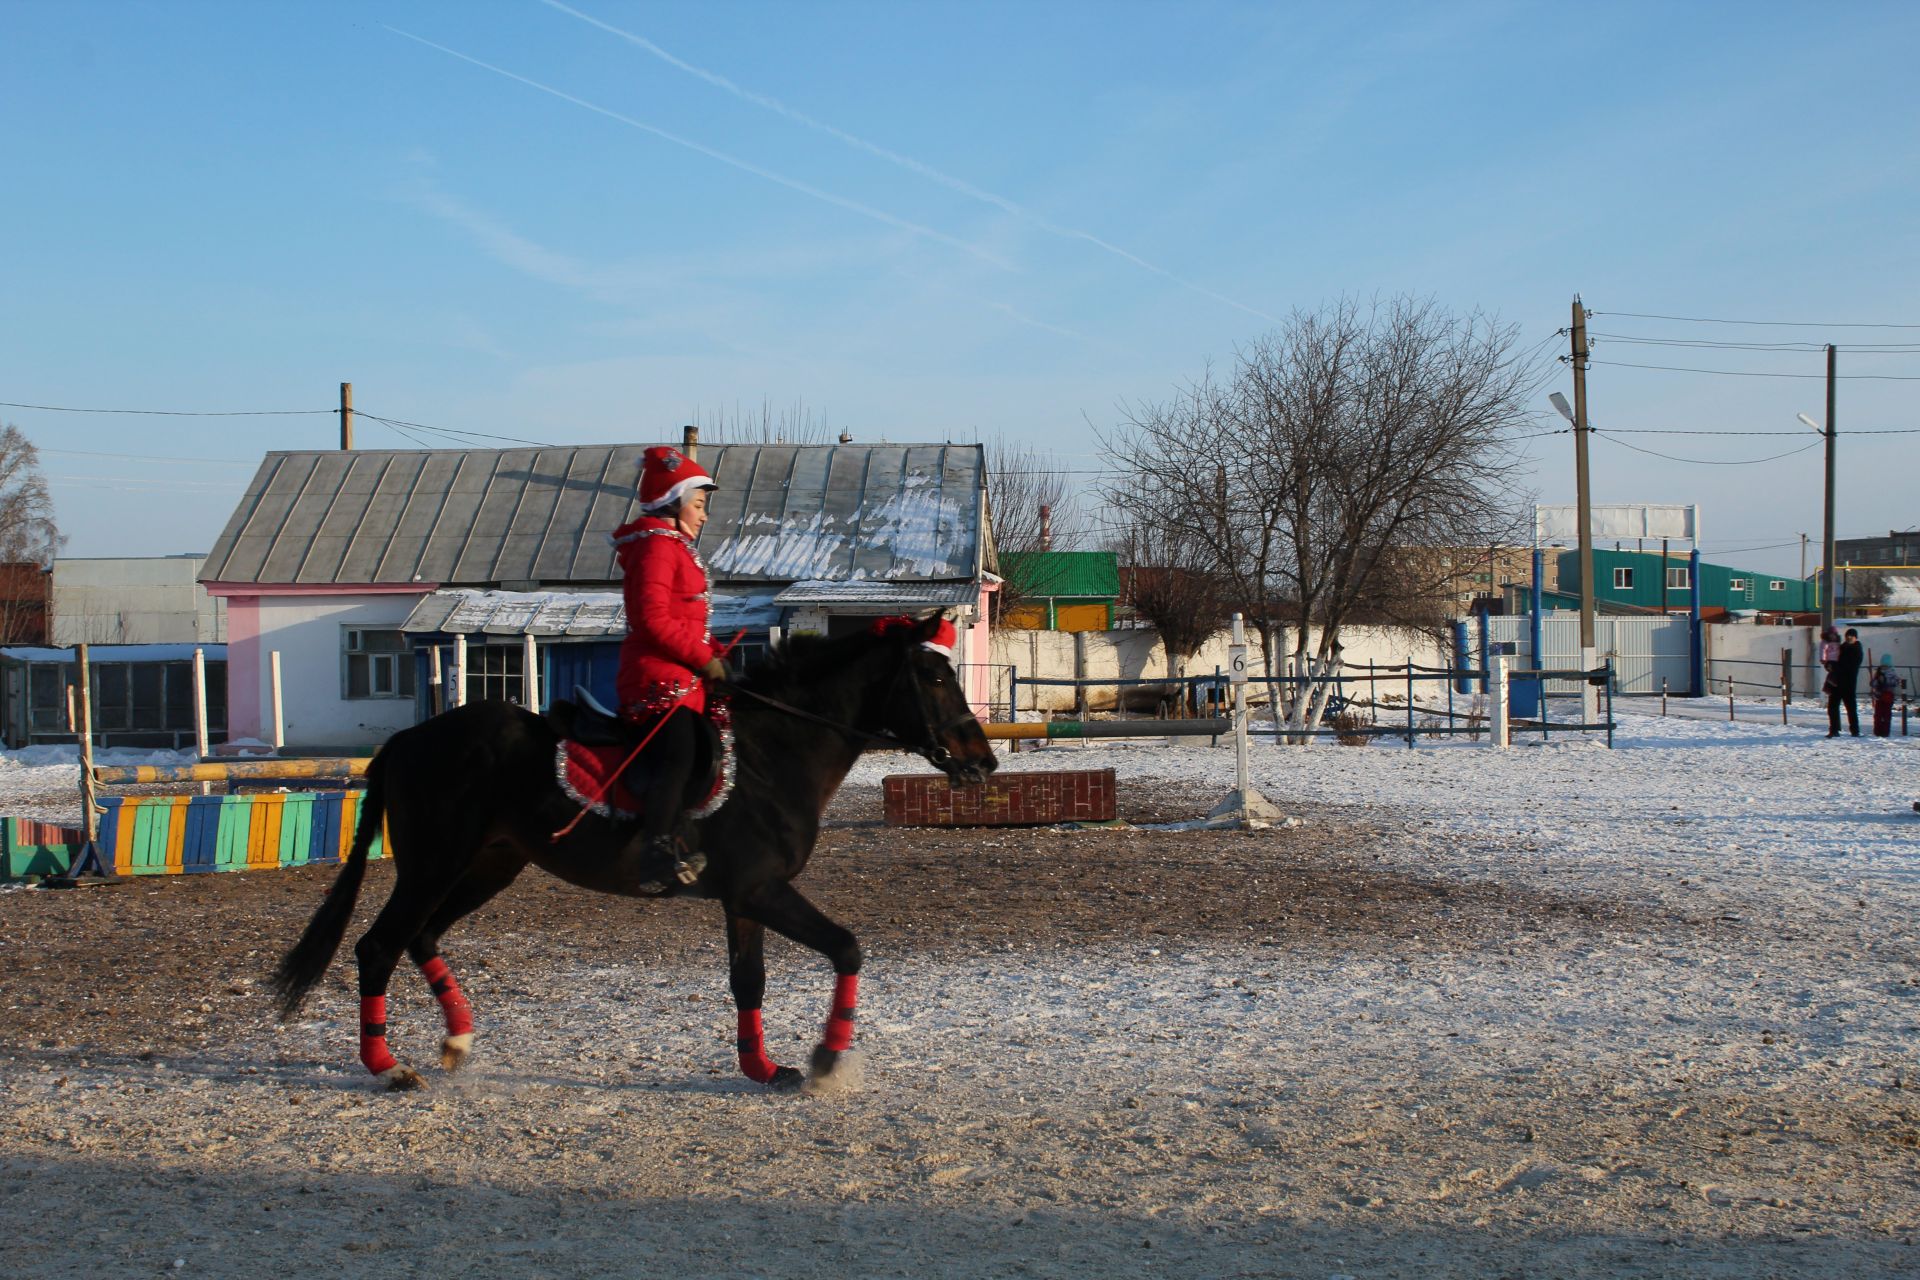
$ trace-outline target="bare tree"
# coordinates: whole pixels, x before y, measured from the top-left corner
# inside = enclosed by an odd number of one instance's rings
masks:
[[[703,442],[713,444],[762,444],[817,445],[830,443],[834,437],[825,412],[811,410],[802,399],[776,411],[769,398],[763,398],[757,409],[736,402],[730,410],[723,407],[713,411],[694,410],[693,421],[700,429]]]
[[[1112,544],[1120,560],[1122,601],[1155,630],[1166,652],[1169,678],[1178,681],[1186,675],[1186,663],[1224,623],[1228,613],[1221,582],[1212,569],[1206,546],[1178,519],[1131,524],[1115,531]]]
[[[1165,405],[1131,409],[1108,446],[1130,481],[1108,487],[1108,503],[1122,513],[1146,499],[1162,509],[1182,511],[1211,555],[1230,602],[1258,626],[1270,672],[1275,669],[1278,633],[1288,634],[1293,668],[1315,679],[1311,697],[1293,698],[1287,721],[1296,728],[1318,724],[1338,659],[1340,630],[1365,606],[1380,611],[1390,599],[1412,614],[1422,595],[1406,549],[1479,547],[1507,540],[1518,530],[1522,502],[1514,487],[1522,464],[1506,442],[1530,416],[1525,404],[1544,370],[1514,355],[1515,330],[1476,312],[1458,317],[1428,301],[1403,298],[1364,307],[1347,300],[1313,313],[1295,313],[1283,327],[1238,351],[1230,379],[1220,383],[1209,373]]]
[[[1875,606],[1887,604],[1892,593],[1893,583],[1887,574],[1877,569],[1861,570],[1851,570],[1843,568],[1840,578],[1841,588],[1837,598],[1844,606]]]
[[[49,577],[57,548],[65,541],[58,533],[52,500],[39,465],[37,448],[16,425],[0,427],[0,644],[46,639]]]
[[[1086,539],[1086,529],[1077,500],[1061,467],[1032,448],[997,437],[986,444],[987,498],[994,547],[1000,556],[1015,555],[1014,561],[1003,561],[1007,578],[994,597],[995,622],[1023,602],[1049,596],[1063,570],[1059,561],[1052,564],[1027,553],[1078,550]]]

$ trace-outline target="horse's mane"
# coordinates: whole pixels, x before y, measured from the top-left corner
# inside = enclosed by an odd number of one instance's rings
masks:
[[[888,641],[867,631],[834,638],[802,634],[785,638],[772,648],[765,657],[750,665],[738,683],[757,692],[772,695],[784,690],[815,684],[825,675],[857,662]]]

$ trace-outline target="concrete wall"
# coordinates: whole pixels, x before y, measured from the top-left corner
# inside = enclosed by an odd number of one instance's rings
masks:
[[[195,581],[205,558],[202,554],[164,557],[57,558],[53,569],[51,644],[226,643],[228,639],[225,602],[211,596]]]
[[[281,653],[284,727],[287,751],[309,754],[359,754],[382,743],[390,734],[415,722],[413,698],[347,700],[344,696],[343,629],[349,626],[397,628],[425,592],[410,592],[340,595],[236,596],[229,600],[229,737],[272,741],[271,652]]]
[[[1792,696],[1795,701],[1820,699],[1824,672],[1817,661],[1818,635],[1817,627],[1755,626],[1736,624],[1709,624],[1705,629],[1706,675],[1709,695],[1724,696],[1731,675],[1737,696],[1778,697],[1780,690],[1780,650],[1791,649]],[[1889,651],[1909,684],[1909,695],[1920,692],[1920,626],[1859,627],[1866,660],[1858,687],[1861,697],[1867,696],[1867,669]]]
[[[992,634],[991,659],[994,665],[992,705],[1003,716],[1008,704],[1009,668],[1017,668],[1020,677],[1158,680],[1168,677],[1166,655],[1156,633],[1146,628],[1076,633],[998,630]],[[1352,665],[1405,663],[1410,656],[1419,665],[1442,666],[1451,663],[1451,655],[1422,633],[1383,627],[1344,628],[1343,655],[1353,676]],[[1030,688],[1021,686],[1020,711],[1071,711],[1075,705],[1075,690],[1069,687]],[[1213,636],[1185,666],[1187,676],[1209,675],[1227,665],[1231,634],[1225,630]],[[1113,689],[1088,689],[1088,710],[1111,711],[1116,706]],[[1255,635],[1248,635],[1254,680],[1266,674]],[[1264,702],[1264,692],[1250,690],[1250,696]],[[1278,655],[1283,675],[1286,654]]]

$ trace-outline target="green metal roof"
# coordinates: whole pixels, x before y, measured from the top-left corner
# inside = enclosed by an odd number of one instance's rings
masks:
[[[1003,552],[1001,556],[1002,570],[1012,590],[1023,598],[1092,599],[1111,601],[1118,597],[1120,589],[1116,553],[1102,551],[1044,552]]]

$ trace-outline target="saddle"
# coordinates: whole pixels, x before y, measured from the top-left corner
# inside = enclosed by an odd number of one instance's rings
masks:
[[[575,686],[573,700],[554,698],[544,716],[560,740],[556,753],[556,777],[569,797],[600,816],[623,820],[639,818],[643,804],[636,793],[645,783],[651,766],[645,751],[615,779],[614,774],[655,726],[656,720],[634,721],[606,709],[583,687]],[[730,789],[730,744],[724,702],[712,701],[706,715],[696,717],[700,726],[685,804],[695,818],[716,811]]]

